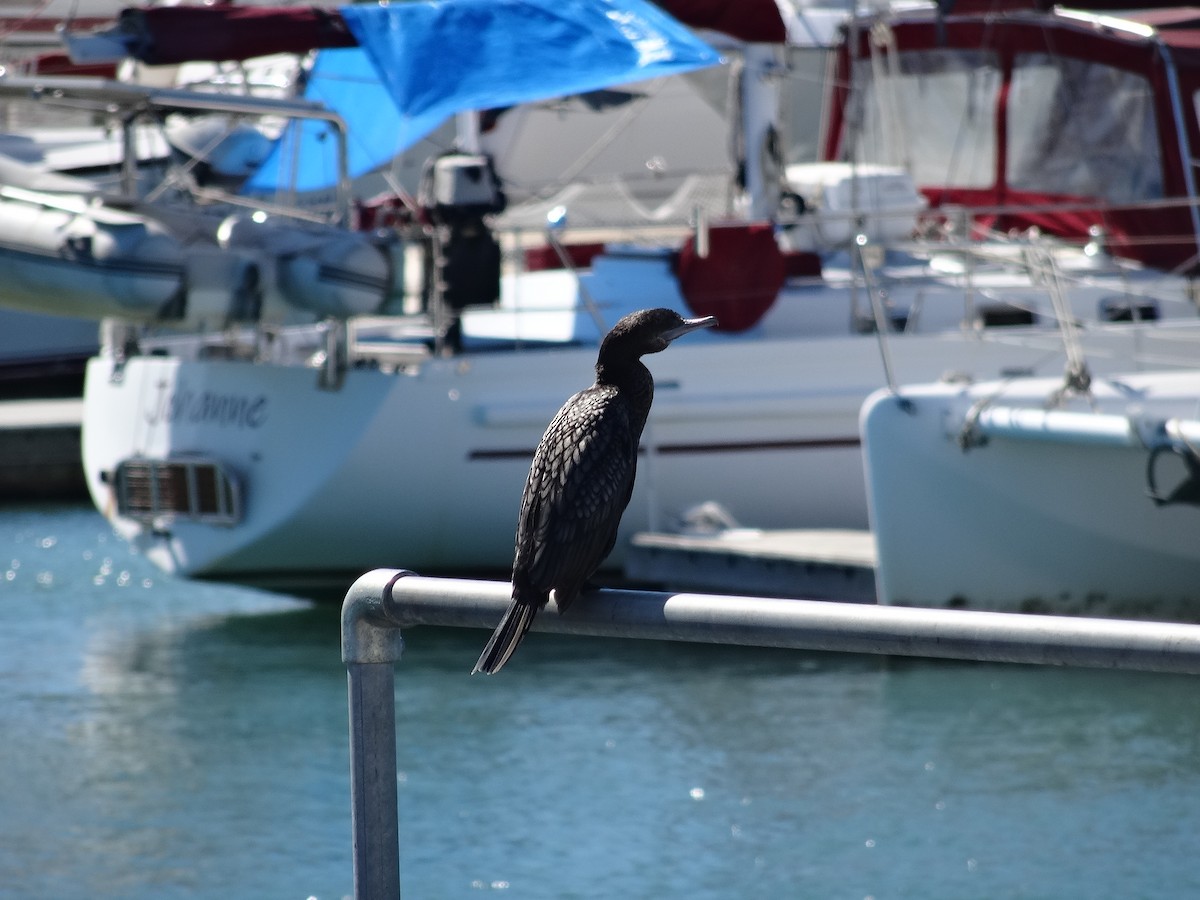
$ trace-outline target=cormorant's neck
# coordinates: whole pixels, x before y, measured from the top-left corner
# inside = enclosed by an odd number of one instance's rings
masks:
[[[634,388],[644,383],[649,383],[652,389],[653,381],[650,371],[638,357],[623,357],[612,359],[602,357],[597,361],[595,369],[597,384],[614,386],[620,388]]]
[[[625,358],[616,362],[603,360],[599,361],[596,366],[596,384],[600,386],[608,386],[616,388],[631,414],[631,422],[635,431],[635,437],[639,436],[648,416],[654,398],[654,382],[652,374],[639,358]]]

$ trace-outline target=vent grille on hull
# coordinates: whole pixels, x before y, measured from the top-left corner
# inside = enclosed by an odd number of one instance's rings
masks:
[[[185,518],[209,524],[232,526],[242,519],[241,487],[239,480],[220,463],[211,459],[159,460],[136,458],[123,461],[118,465],[115,475],[117,513],[123,517],[152,525],[167,519]]]

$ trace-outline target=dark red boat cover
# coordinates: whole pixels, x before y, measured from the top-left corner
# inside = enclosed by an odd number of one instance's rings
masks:
[[[118,24],[120,30],[132,38],[130,52],[135,58],[152,65],[175,64],[190,61],[236,61],[276,53],[303,53],[320,48],[357,46],[356,42],[342,18],[336,11],[310,7],[244,7],[224,5],[128,8],[119,13]]]
[[[718,31],[744,41],[766,43],[783,43],[786,38],[786,31],[775,0],[740,0],[733,2],[726,0],[655,0],[656,4],[682,23],[691,27]]]

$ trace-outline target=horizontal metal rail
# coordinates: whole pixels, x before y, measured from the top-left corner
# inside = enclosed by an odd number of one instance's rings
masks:
[[[533,630],[583,635],[687,641],[844,652],[1200,674],[1200,625],[881,606],[818,601],[611,590],[588,593],[564,615],[554,615],[554,605],[534,621]],[[355,897],[359,900],[399,897],[399,869],[394,670],[402,651],[401,629],[422,625],[494,628],[509,602],[512,590],[508,583],[422,577],[405,571],[381,569],[363,575],[348,591],[342,610],[342,654],[348,670]],[[464,659],[463,675],[470,671],[471,659]]]
[[[859,653],[1200,674],[1200,625],[958,610],[898,607],[818,601],[603,589],[588,595],[560,617],[552,604],[535,621],[532,630],[585,635],[717,643]],[[509,601],[512,589],[507,583],[423,577],[395,570],[377,570],[361,577],[350,589],[343,610],[343,648],[345,662],[395,662],[399,657],[398,638],[375,634],[420,625],[494,628]]]

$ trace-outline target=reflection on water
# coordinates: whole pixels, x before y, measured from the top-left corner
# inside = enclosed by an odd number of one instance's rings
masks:
[[[203,617],[187,624],[129,634],[95,636],[85,651],[80,679],[95,701],[70,733],[97,826],[81,850],[92,856],[91,870],[105,872],[117,886],[128,870],[129,850],[141,861],[137,879],[153,888],[148,872],[164,887],[190,881],[193,888],[205,892],[212,865],[219,865],[221,844],[236,835],[239,854],[263,861],[257,884],[245,874],[236,887],[247,896],[269,896],[281,888],[280,866],[267,861],[291,859],[297,848],[278,844],[288,834],[311,846],[305,855],[324,870],[343,859],[342,840],[323,847],[330,829],[348,835],[349,824],[344,671],[337,656],[337,622],[328,609],[308,609],[263,615]],[[300,880],[290,895],[307,896],[311,890]],[[180,863],[190,858],[202,862],[190,870]]]
[[[518,660],[495,679],[467,675],[486,634],[419,628],[409,633],[396,679],[403,886],[406,897],[471,897],[498,890],[508,897],[925,897],[1192,896],[1200,887],[1191,859],[1200,819],[1200,703],[1193,678],[870,659],[832,655],[530,635]],[[0,595],[0,884],[15,897],[342,897],[351,891],[346,705],[336,606],[314,606],[259,592],[162,578],[124,548],[88,510],[0,513],[0,565],[19,561]]]

